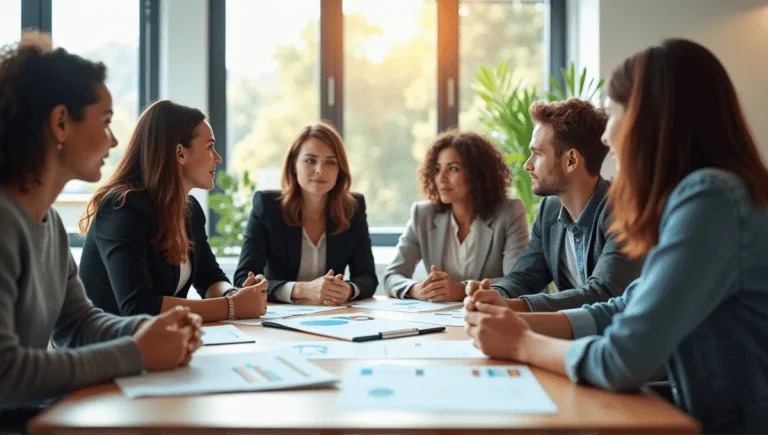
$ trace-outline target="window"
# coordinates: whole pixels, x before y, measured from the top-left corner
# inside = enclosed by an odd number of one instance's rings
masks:
[[[247,170],[259,189],[279,189],[281,167],[285,154],[296,133],[306,124],[318,120],[320,111],[319,92],[319,54],[320,0],[292,0],[288,2],[271,2],[268,8],[264,2],[249,0],[226,0],[226,51],[225,58],[227,73],[227,154],[230,158],[228,168],[240,174]]]
[[[16,42],[19,40],[21,33],[21,0],[0,0],[0,47]]]
[[[54,44],[91,60],[104,62],[108,69],[106,84],[112,94],[114,114],[112,124],[112,130],[119,143],[117,148],[111,150],[107,163],[102,169],[101,184],[108,179],[122,155],[138,116],[139,56],[140,0],[52,0],[52,38]],[[77,233],[77,223],[91,194],[99,183],[87,183],[75,180],[67,184],[55,204],[68,231]]]
[[[459,84],[460,88],[459,111],[459,129],[485,132],[485,128],[479,119],[479,110],[484,104],[475,94],[471,85],[476,81],[475,76],[481,65],[494,67],[501,61],[508,62],[514,74],[513,83],[518,84],[522,79],[528,88],[535,87],[541,96],[545,69],[545,24],[548,12],[548,5],[543,2],[530,2],[487,0],[462,0],[459,9],[459,39],[460,65]]]
[[[370,226],[403,226],[408,221],[410,205],[419,198],[416,169],[437,129],[436,83],[437,65],[437,8],[434,0],[392,0],[385,2],[372,2],[368,0],[345,0],[343,4],[344,24],[344,137],[352,172],[352,189],[366,195],[368,222]]]

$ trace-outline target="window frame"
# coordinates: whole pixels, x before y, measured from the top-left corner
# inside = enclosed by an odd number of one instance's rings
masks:
[[[331,122],[343,137],[344,133],[344,49],[342,0],[319,0],[321,8],[320,21],[320,119]],[[460,0],[437,0],[437,54],[438,58],[437,79],[437,102],[438,124],[436,133],[458,125],[459,109],[459,14]],[[209,97],[212,127],[219,137],[227,132],[226,75],[225,55],[226,41],[226,0],[210,2],[209,30]],[[548,0],[549,5],[548,30],[545,43],[549,53],[547,65],[550,75],[560,77],[559,70],[566,67],[566,0]],[[370,227],[370,234],[373,247],[395,247],[404,227],[404,222],[402,227]],[[217,215],[209,208],[209,229],[211,234],[216,234]],[[220,166],[227,170],[229,157],[225,151],[221,153],[223,160]],[[217,186],[213,192],[220,191]]]

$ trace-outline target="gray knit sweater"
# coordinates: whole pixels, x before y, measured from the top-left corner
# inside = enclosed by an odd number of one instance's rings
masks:
[[[26,406],[34,406],[79,387],[141,372],[143,368],[142,356],[131,335],[143,317],[122,318],[105,313],[94,307],[86,296],[68,245],[68,236],[57,212],[50,208],[44,223],[33,219],[15,200],[4,187],[0,185],[0,410]],[[56,350],[48,351],[49,338]]]

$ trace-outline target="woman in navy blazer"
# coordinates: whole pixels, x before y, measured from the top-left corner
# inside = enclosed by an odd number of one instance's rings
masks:
[[[158,101],[146,109],[139,119],[132,138],[112,177],[93,197],[80,224],[81,233],[86,233],[79,273],[87,294],[94,304],[108,312],[122,315],[157,314],[180,305],[188,307],[207,321],[258,317],[265,312],[266,290],[267,283],[252,274],[240,289],[233,288],[217,263],[207,240],[204,211],[195,198],[188,195],[193,188],[212,189],[216,165],[222,160],[214,148],[215,141],[212,130],[201,111],[166,101]],[[185,295],[193,284],[203,300],[188,300]]]
[[[331,125],[319,123],[302,128],[286,154],[280,191],[258,191],[254,193],[252,210],[248,221],[238,267],[234,279],[236,284],[244,282],[250,272],[264,274],[269,281],[268,290],[270,300],[289,303],[333,306],[344,304],[349,300],[372,297],[378,284],[369,235],[364,196],[350,193],[351,177],[341,137]],[[343,278],[343,273],[348,266],[350,278],[346,282]]]

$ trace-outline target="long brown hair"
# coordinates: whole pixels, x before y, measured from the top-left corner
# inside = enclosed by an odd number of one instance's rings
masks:
[[[461,160],[461,164],[467,172],[467,180],[470,186],[469,193],[473,210],[477,214],[484,219],[491,215],[496,206],[507,198],[508,188],[512,181],[512,174],[499,148],[492,143],[487,137],[476,133],[468,132],[460,132],[454,129],[450,129],[440,134],[432,143],[428,149],[424,160],[417,171],[422,190],[428,198],[434,209],[438,212],[448,211],[452,206],[441,201],[435,179],[437,172],[436,168],[438,157],[441,151],[449,147],[454,148]]]
[[[321,141],[333,149],[338,163],[339,171],[335,185],[328,194],[327,207],[330,213],[330,217],[337,226],[332,236],[346,231],[351,225],[351,220],[357,208],[357,204],[350,192],[351,180],[351,174],[341,137],[334,127],[324,121],[303,127],[293,141],[284,161],[281,185],[281,210],[282,218],[288,226],[302,226],[301,212],[302,202],[302,191],[295,172],[295,166],[301,146],[310,138]]]
[[[102,202],[110,195],[118,195],[114,202],[117,209],[125,204],[126,196],[131,192],[147,192],[154,208],[157,212],[158,230],[151,241],[165,251],[167,261],[171,264],[177,265],[187,260],[187,254],[191,246],[184,224],[189,212],[186,193],[183,188],[179,167],[176,160],[176,148],[179,143],[188,149],[194,136],[194,130],[206,117],[200,110],[177,104],[163,99],[152,104],[141,114],[129,143],[115,171],[105,185],[98,189],[90,201],[79,223],[80,234],[86,234]]]
[[[701,45],[683,39],[668,39],[659,46],[650,48],[631,57],[613,72],[608,87],[608,97],[626,108],[623,124],[617,138],[617,156],[620,168],[611,186],[609,196],[614,213],[614,220],[610,229],[617,232],[623,250],[631,259],[645,255],[658,241],[661,216],[669,195],[681,180],[695,170],[707,167],[721,168],[740,175],[748,185],[754,202],[759,205],[768,204],[768,171],[763,163],[756,143],[745,119],[732,83],[725,69],[716,57]]]

